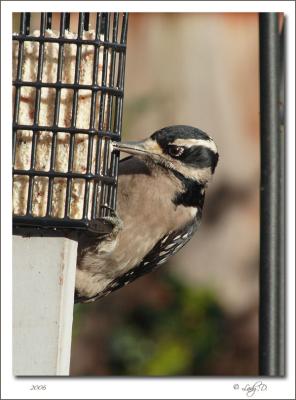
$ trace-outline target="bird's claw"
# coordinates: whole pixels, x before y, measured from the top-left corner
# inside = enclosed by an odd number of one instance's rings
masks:
[[[123,228],[123,224],[121,219],[113,209],[105,207],[109,209],[109,215],[107,216],[97,218],[91,221],[89,225],[89,230],[90,234],[99,238],[104,238],[108,237],[112,238],[116,237],[119,231]]]
[[[123,222],[122,221],[116,212],[116,211],[110,208],[110,215],[101,218],[102,222],[109,226],[111,229],[109,232],[102,236],[104,237],[108,237],[113,238],[117,236],[120,230],[122,230],[123,226]]]
[[[101,217],[93,222],[90,231],[84,232],[79,238],[79,253],[80,257],[89,251],[97,251],[99,248],[101,252],[104,246],[110,250],[109,247],[112,243],[115,244],[118,233],[123,229],[123,222],[114,210],[110,208],[110,215],[105,217]],[[100,244],[98,248],[98,243]]]

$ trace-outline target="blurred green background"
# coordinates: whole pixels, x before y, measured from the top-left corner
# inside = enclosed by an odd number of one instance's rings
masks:
[[[204,288],[197,290],[190,289],[171,277],[160,276],[158,288],[152,287],[154,291],[157,290],[162,298],[156,300],[156,304],[150,304],[141,300],[123,314],[108,338],[106,346],[109,356],[108,364],[114,374],[119,375],[187,375],[210,372],[209,367],[216,353],[215,349],[226,335],[223,313],[211,291]],[[78,335],[84,318],[83,307],[76,307],[76,323],[74,333]],[[98,306],[92,311],[100,315]]]

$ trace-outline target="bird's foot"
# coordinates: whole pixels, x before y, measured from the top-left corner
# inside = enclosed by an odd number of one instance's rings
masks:
[[[101,217],[100,220],[106,227],[106,231],[99,235],[99,245],[95,246],[95,251],[101,254],[105,253],[106,254],[112,253],[116,245],[118,233],[122,230],[123,226],[123,222],[122,221],[114,210],[110,209],[110,216]]]
[[[101,217],[93,222],[91,226],[90,231],[81,233],[78,240],[79,244],[78,249],[79,258],[83,257],[86,253],[90,252],[94,252],[107,253],[111,252],[116,244],[116,240],[118,233],[122,230],[123,226],[123,222],[114,210],[110,209],[110,215],[105,217]]]
[[[123,222],[122,221],[116,212],[112,209],[110,209],[110,215],[105,217],[102,217],[101,220],[111,227],[111,231],[105,234],[104,237],[109,237],[113,239],[113,238],[117,237],[118,233],[122,230],[123,226]]]
[[[120,230],[122,230],[123,226],[122,220],[120,218],[114,210],[108,207],[105,207],[109,209],[109,215],[104,217],[100,217],[96,219],[91,221],[89,225],[89,232],[93,235],[100,239],[108,238],[113,239],[117,236]]]

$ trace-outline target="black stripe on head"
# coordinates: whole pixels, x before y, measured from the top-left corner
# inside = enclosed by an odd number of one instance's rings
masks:
[[[192,147],[185,148],[181,156],[178,157],[179,160],[183,162],[183,163],[192,167],[201,169],[206,168],[211,168],[211,172],[214,173],[219,157],[218,153],[214,152],[210,149],[204,146],[190,146]]]
[[[155,132],[151,137],[152,140],[156,140],[159,145],[164,149],[168,144],[173,143],[177,139],[195,139],[210,140],[209,136],[204,132],[197,128],[189,126],[183,125],[174,125],[176,126],[166,127]]]

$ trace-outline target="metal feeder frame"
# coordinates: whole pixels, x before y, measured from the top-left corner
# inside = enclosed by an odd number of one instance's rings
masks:
[[[116,192],[119,156],[118,152],[111,152],[109,145],[110,140],[119,141],[121,136],[126,46],[128,18],[127,13],[96,13],[95,20],[95,40],[83,40],[83,31],[89,30],[90,13],[79,13],[77,32],[77,38],[71,39],[65,37],[65,31],[70,29],[70,13],[60,13],[59,38],[45,37],[45,29],[52,29],[52,13],[40,13],[40,35],[36,37],[30,34],[30,25],[31,13],[21,13],[19,33],[12,36],[13,41],[18,41],[18,56],[16,78],[13,82],[15,89],[15,101],[13,113],[13,176],[18,175],[27,176],[29,181],[26,214],[22,216],[18,215],[13,216],[14,233],[33,231],[80,230],[86,230],[90,232],[99,233],[106,231],[106,226],[102,218],[110,215],[116,207]],[[26,170],[14,168],[17,131],[33,131],[30,168]],[[39,52],[36,81],[22,81],[22,67],[25,41],[39,42]],[[48,191],[46,215],[42,217],[32,216],[33,183],[34,177],[48,177]],[[52,132],[51,155],[49,171],[40,171],[35,169],[36,149],[38,133],[43,131]],[[30,125],[19,125],[20,96],[21,88],[26,86],[34,87],[36,91],[34,114],[34,123]],[[56,82],[52,83],[42,82],[45,43],[55,43],[59,44]],[[52,126],[42,126],[38,125],[41,97],[41,88],[55,88],[54,118]],[[75,134],[88,134],[88,152],[86,173],[73,173]],[[67,182],[64,218],[51,217],[53,188],[54,178],[66,178]],[[78,99],[78,89],[87,89],[91,91],[90,129],[80,129],[76,127],[76,121],[79,97]],[[84,180],[85,188],[82,220],[70,218],[71,191],[73,178],[78,178]],[[68,172],[59,172],[54,169],[57,143],[57,136],[59,132],[70,133]],[[94,45],[94,55],[92,85],[79,84],[80,74],[81,50],[83,45]],[[64,45],[69,43],[77,45],[74,83],[62,83]],[[62,89],[73,89],[72,115],[71,126],[66,128],[59,126],[59,111]],[[96,153],[96,160],[95,173],[91,170],[93,143],[94,136],[98,137]],[[100,50],[103,50],[102,84],[98,85],[98,70]],[[91,180],[94,184],[91,219],[88,212]],[[97,96],[97,92],[101,92],[99,108],[98,126],[95,126],[95,115]],[[103,126],[105,107],[105,103],[108,111],[107,127]],[[100,148],[103,138],[107,138],[105,144],[100,160]],[[98,181],[102,184],[100,196],[97,193]],[[108,56],[110,65],[110,73],[107,77]],[[99,165],[103,165],[103,170],[100,175]]]

